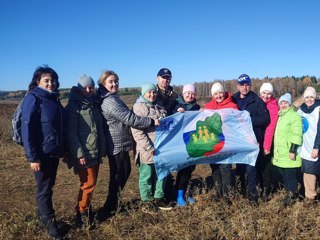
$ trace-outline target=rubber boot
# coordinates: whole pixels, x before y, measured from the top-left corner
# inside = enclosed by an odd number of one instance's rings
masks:
[[[195,199],[193,197],[189,196],[188,199],[188,204],[192,204],[196,203]]]
[[[187,204],[184,198],[184,190],[178,190],[177,202],[177,206],[180,207],[185,207]]]

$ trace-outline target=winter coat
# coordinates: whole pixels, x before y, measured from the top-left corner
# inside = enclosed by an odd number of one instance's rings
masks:
[[[296,154],[295,160],[291,160],[289,157],[289,152],[292,144],[298,145],[302,145],[302,121],[301,116],[291,107],[285,110],[281,110],[279,113],[279,116],[275,131],[274,138],[274,148],[273,165],[283,168],[296,168],[301,167],[301,158]]]
[[[271,150],[275,128],[277,123],[279,110],[278,104],[276,99],[272,97],[270,100],[271,101],[266,102],[266,105],[269,112],[270,118],[270,123],[266,129],[264,137],[264,144],[263,146],[265,150]]]
[[[240,99],[240,93],[238,92],[233,95],[233,100],[238,106],[240,111],[247,110],[249,113],[251,118],[253,129],[254,132],[261,149],[263,146],[264,134],[266,129],[270,122],[270,117],[269,113],[265,104],[259,96],[255,93],[251,91],[250,91],[248,95],[243,99]],[[241,105],[240,105],[240,101],[245,104]]]
[[[21,133],[25,152],[28,162],[34,162],[38,161],[43,157],[61,157],[64,153],[64,146],[65,142],[63,121],[64,123],[63,108],[58,97],[58,92],[50,92],[39,87],[34,87],[24,99],[22,106],[22,119]]]
[[[234,109],[238,109],[238,106],[232,101],[232,97],[230,93],[229,92],[225,92],[225,99],[223,101],[219,103],[218,103],[213,97],[211,101],[205,104],[204,108],[207,109],[215,110],[220,109],[230,108]]]
[[[177,101],[178,95],[173,89],[170,85],[166,91],[161,90],[157,85],[157,90],[158,94],[157,98],[157,102],[160,106],[164,107],[168,115],[171,115],[175,113],[175,107],[178,102]]]
[[[130,133],[130,127],[141,129],[147,128],[154,125],[154,121],[150,118],[137,116],[134,112],[129,109],[116,93],[111,93],[107,91],[105,87],[100,84],[98,89],[100,98],[101,105],[101,109],[105,120],[105,132],[107,144],[107,155],[115,155],[122,151],[128,151],[132,150],[132,137]]]
[[[137,162],[139,160],[145,164],[149,164],[153,163],[153,156],[152,152],[154,149],[153,145],[155,140],[155,127],[150,127],[142,130],[131,128],[132,134],[134,139],[136,143],[136,154],[135,158]],[[158,119],[166,117],[167,113],[166,113],[165,109],[157,104],[151,104],[146,101],[141,95],[136,101],[133,107],[133,110],[136,115],[146,117],[150,117],[154,119]]]
[[[68,163],[69,167],[81,168],[86,167],[90,167],[102,162],[101,158],[106,156],[106,141],[103,128],[103,118],[100,109],[100,107],[93,97],[91,101],[84,97],[78,87],[74,87],[70,90],[68,105],[66,106],[67,124],[67,135],[69,156],[70,158]],[[77,163],[80,158],[86,158],[86,163],[84,166]]]
[[[186,111],[195,111],[200,110],[200,104],[199,106],[196,102],[196,98],[193,102],[189,103],[185,102],[183,98],[183,97],[178,96],[180,97],[177,98],[177,103],[175,107],[175,111],[176,113],[178,108],[182,108]]]

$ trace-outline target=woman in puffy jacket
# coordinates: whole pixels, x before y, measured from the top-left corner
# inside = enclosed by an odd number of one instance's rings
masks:
[[[285,189],[287,193],[284,199],[280,201],[280,206],[283,207],[291,205],[295,202],[297,195],[298,182],[301,164],[301,158],[297,154],[297,150],[298,146],[302,144],[302,122],[301,117],[291,106],[292,102],[290,93],[287,93],[280,97],[279,102],[280,109],[279,116],[274,136],[274,150],[273,159],[272,163],[277,167],[283,179]]]
[[[100,163],[102,163],[102,159],[106,154],[106,142],[103,127],[103,119],[97,99],[94,94],[94,88],[95,84],[92,78],[86,75],[82,75],[77,86],[72,87],[71,91],[70,91],[68,104],[66,108],[67,122],[67,133],[69,156],[68,163],[69,167],[73,167],[75,173],[79,174],[80,184],[80,188],[78,196],[78,201],[76,207],[76,222],[78,226],[84,229],[90,229],[92,226],[93,214],[91,208],[91,199],[96,185]]]
[[[64,130],[63,121],[63,108],[59,100],[59,94],[58,90],[59,86],[58,75],[54,70],[46,66],[37,68],[33,75],[32,81],[29,85],[28,93],[23,100],[22,109],[22,117],[21,132],[23,144],[26,156],[31,168],[34,173],[36,184],[36,202],[38,214],[38,218],[41,224],[46,227],[48,234],[55,239],[62,239],[62,235],[56,224],[52,200],[53,188],[55,183],[57,171],[59,163],[59,158],[63,156],[64,152],[64,139],[63,134]]]
[[[196,167],[196,165],[191,165],[179,170],[177,174],[175,186],[177,190],[177,198],[176,202],[178,207],[184,207],[188,204],[192,204],[195,203],[195,200],[187,190],[192,174]],[[175,111],[183,113],[187,111],[196,111],[200,110],[200,106],[197,102],[196,97],[196,87],[192,84],[187,84],[183,86],[182,95],[177,98],[177,104],[175,107]]]
[[[268,201],[269,199],[271,188],[271,177],[270,168],[272,156],[272,152],[273,142],[274,133],[278,118],[279,107],[277,101],[274,97],[274,89],[271,83],[263,83],[260,89],[260,97],[266,105],[269,112],[270,118],[270,122],[266,129],[264,134],[263,147],[263,156],[262,160],[257,165],[258,177],[261,187],[263,189],[262,196],[264,201]]]
[[[231,179],[232,173],[231,169],[232,165],[230,164],[209,164],[212,170],[212,174],[215,188],[222,195],[224,199],[227,203],[231,203],[229,197],[229,193],[231,186]],[[221,83],[217,82],[212,85],[211,89],[212,99],[211,101],[205,104],[204,108],[210,110],[226,109],[227,108],[238,109],[237,105],[232,101],[232,97],[229,92],[225,92],[224,88]]]
[[[110,172],[109,191],[107,199],[102,209],[101,208],[97,217],[101,220],[104,220],[110,212],[117,210],[118,206],[118,201],[121,190],[123,189],[131,172],[131,164],[129,155],[129,151],[132,150],[132,137],[130,133],[130,127],[141,129],[148,128],[159,124],[160,120],[147,117],[142,117],[135,115],[120,98],[117,93],[119,88],[119,77],[115,72],[107,70],[102,73],[99,80],[99,95],[101,103],[101,108],[105,123],[104,123],[107,147],[107,154],[109,161]]]
[[[136,144],[136,160],[139,164],[139,189],[142,202],[147,208],[155,206],[162,210],[166,210],[163,203],[164,193],[165,179],[158,180],[154,164],[153,157],[155,150],[153,145],[155,140],[155,127],[148,127],[150,128],[140,129],[131,128],[132,134]],[[141,92],[133,107],[133,110],[136,115],[146,117],[150,117],[154,119],[160,119],[166,117],[167,113],[165,109],[157,104],[157,90],[155,85],[151,83],[143,83],[141,86]]]

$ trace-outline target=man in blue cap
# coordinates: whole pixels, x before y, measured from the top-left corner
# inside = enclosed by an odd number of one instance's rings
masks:
[[[175,113],[175,107],[177,103],[178,94],[175,92],[170,84],[172,77],[171,71],[167,68],[162,68],[158,71],[157,78],[157,85],[158,97],[157,101],[159,105],[164,107],[167,112],[168,115],[171,115]]]
[[[259,96],[255,93],[251,91],[251,80],[249,76],[245,74],[241,74],[238,79],[237,86],[238,92],[233,95],[233,99],[236,104],[241,111],[246,110],[249,112],[251,119],[254,133],[259,144],[260,149],[258,157],[256,162],[256,166],[254,167],[250,165],[241,164],[237,164],[237,171],[240,170],[240,175],[244,176],[244,170],[247,174],[247,194],[249,201],[255,205],[259,204],[258,203],[258,193],[256,188],[257,182],[257,169],[261,163],[260,163],[263,159],[263,149],[264,133],[266,129],[270,122],[270,118],[269,113],[265,104]]]
[[[157,94],[158,92],[157,100],[157,104],[158,104],[163,107],[166,111],[168,116],[173,114],[176,112],[175,109],[176,105],[178,104],[177,99],[179,97],[177,93],[174,91],[172,86],[170,86],[171,78],[172,80],[172,75],[171,71],[167,68],[162,68],[158,71],[157,76]],[[174,196],[175,192],[173,186],[173,177],[171,174],[166,178],[165,193],[165,198],[167,202],[172,202],[175,198]]]

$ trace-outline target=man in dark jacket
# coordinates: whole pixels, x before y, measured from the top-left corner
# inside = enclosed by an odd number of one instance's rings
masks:
[[[157,99],[157,104],[158,104],[163,107],[166,111],[168,116],[173,114],[176,113],[176,108],[175,108],[178,103],[177,99],[179,98],[178,94],[174,91],[172,86],[170,86],[171,78],[172,80],[172,75],[171,71],[167,68],[162,68],[158,71],[157,76],[157,90],[158,94]],[[165,193],[165,199],[169,202],[175,199],[174,195],[175,193],[174,189],[173,188],[173,177],[174,176],[170,175],[166,178]]]
[[[245,74],[239,75],[237,86],[238,92],[233,95],[233,99],[240,111],[245,110],[249,112],[251,119],[254,133],[259,144],[260,150],[256,163],[255,167],[248,165],[238,164],[236,168],[240,170],[245,169],[247,173],[248,186],[247,187],[247,192],[249,200],[256,205],[258,202],[258,195],[256,187],[257,181],[257,169],[259,165],[262,160],[263,152],[263,146],[264,134],[265,130],[270,122],[270,116],[265,104],[258,95],[251,91],[251,80],[249,76]]]
[[[161,68],[163,69],[160,69],[157,75],[157,89],[158,93],[157,102],[159,105],[164,107],[167,112],[168,115],[171,115],[175,113],[175,106],[176,106],[178,102],[177,103],[178,94],[174,91],[173,90],[172,86],[170,86],[171,78],[172,80],[172,75],[170,70],[166,68]]]

